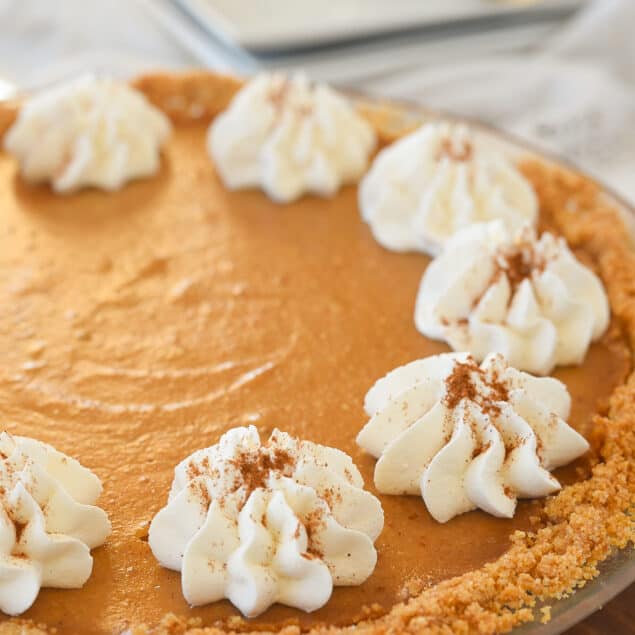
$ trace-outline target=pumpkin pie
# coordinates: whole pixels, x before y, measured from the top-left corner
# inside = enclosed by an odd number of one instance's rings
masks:
[[[503,632],[536,617],[533,608],[538,598],[558,599],[598,574],[597,564],[633,539],[632,507],[635,500],[635,383],[631,375],[635,334],[635,252],[619,210],[596,183],[574,171],[533,155],[522,158],[520,169],[537,194],[539,229],[564,237],[574,254],[601,277],[612,308],[609,329],[592,344],[580,366],[559,366],[552,374],[565,384],[573,400],[568,423],[591,443],[590,453],[553,473],[565,487],[550,498],[519,501],[514,518],[497,518],[476,509],[441,525],[415,496],[384,496],[373,487],[375,460],[354,441],[365,420],[362,397],[379,377],[411,360],[447,352],[447,345],[419,334],[412,319],[414,300],[429,257],[420,253],[391,253],[377,243],[358,212],[356,185],[347,185],[329,197],[305,196],[280,205],[256,190],[229,191],[206,151],[206,129],[241,87],[240,80],[207,73],[143,76],[133,84],[172,121],[172,134],[165,142],[158,174],[111,192],[89,189],[58,195],[48,186],[25,183],[12,156],[0,152],[0,353],[0,404],[6,429],[51,444],[97,474],[104,485],[100,503],[112,522],[112,536],[93,552],[93,574],[80,590],[43,589],[28,612],[0,624],[0,633],[168,634],[239,632],[393,632],[432,633]],[[180,574],[161,567],[148,546],[149,523],[165,503],[176,465],[185,457],[217,442],[228,429],[253,425],[264,438],[279,427],[293,436],[342,450],[354,459],[369,490],[381,500],[386,524],[375,543],[378,557],[374,572],[361,585],[335,588],[329,602],[311,614],[276,604],[257,617],[246,620],[227,600],[191,608],[182,596]],[[358,105],[384,147],[412,128],[398,106]],[[13,123],[20,104],[0,105],[0,135]]]

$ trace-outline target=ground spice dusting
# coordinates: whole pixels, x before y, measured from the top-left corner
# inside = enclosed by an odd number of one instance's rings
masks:
[[[20,543],[24,532],[28,525],[28,523],[17,520],[14,516],[14,512],[6,501],[0,500],[0,505],[5,507],[5,511],[15,530],[15,542]],[[15,468],[8,462],[8,456],[2,454],[0,458],[4,463],[3,468],[5,473],[4,476],[10,484],[14,477]],[[7,493],[7,488],[0,485],[0,499],[4,499]],[[15,557],[21,557],[22,553],[17,552],[10,554]],[[44,513],[46,514],[46,509],[43,509]]]
[[[334,487],[330,487],[320,492],[320,496],[327,504],[332,511],[335,504],[342,502],[342,495],[339,489]]]
[[[192,480],[189,485],[190,490],[194,496],[199,502],[203,509],[208,509],[211,504],[211,499],[206,485],[204,481],[200,480]]]
[[[447,408],[451,410],[457,407],[460,402],[465,399],[478,405],[484,414],[495,415],[500,413],[500,407],[498,402],[507,401],[509,396],[506,382],[500,379],[497,372],[488,373],[480,368],[473,358],[469,357],[466,362],[456,362],[452,371],[445,381],[446,391],[443,401]]]
[[[500,247],[494,255],[494,272],[481,293],[476,295],[471,304],[472,311],[478,306],[487,290],[499,280],[501,276],[505,276],[509,283],[511,291],[509,301],[510,303],[518,288],[524,280],[531,280],[535,274],[541,273],[547,266],[548,258],[536,251],[536,246],[531,234],[521,235],[520,240],[513,245]],[[461,327],[468,327],[468,320],[464,318],[450,320],[446,318],[441,318],[442,325],[447,326],[453,323]]]
[[[268,480],[272,474],[287,476],[291,475],[295,466],[295,459],[287,450],[273,446],[270,440],[266,446],[262,446],[255,451],[243,451],[231,462],[238,472],[233,485],[233,491],[243,488],[244,492],[244,501],[246,502],[253,491],[266,486]]]
[[[519,250],[508,254],[503,253],[499,259],[497,259],[497,264],[499,264],[500,270],[504,272],[512,288],[515,289],[526,279],[531,278],[534,268],[533,262],[527,256],[527,252],[523,250]]]
[[[16,520],[13,519],[13,523],[15,528],[16,539],[15,537],[16,543],[18,543],[21,541],[23,533],[27,526],[27,522],[20,522]]]
[[[287,102],[289,94],[292,89],[290,79],[284,78],[280,82],[271,89],[267,96],[269,101],[275,110],[276,114],[278,118],[283,114],[283,109]],[[313,112],[313,106],[309,103],[303,103],[299,104],[291,102],[293,108],[293,112],[299,117],[309,117]]]
[[[444,398],[444,403],[449,409],[453,409],[458,405],[461,400],[466,399],[472,401],[476,400],[478,393],[477,388],[473,381],[472,375],[478,368],[473,360],[464,363],[456,362],[451,373],[446,379],[446,394]]]
[[[284,78],[276,84],[268,93],[268,98],[273,107],[277,110],[281,109],[286,100],[290,90],[290,82],[288,79]]]
[[[236,458],[229,460],[230,465],[236,469],[236,476],[228,493],[233,493],[241,489],[243,490],[242,504],[244,505],[253,491],[259,488],[266,487],[268,479],[273,475],[291,476],[295,467],[296,460],[290,452],[282,448],[276,446],[276,440],[273,436],[266,444],[253,450],[240,450]],[[221,477],[221,470],[217,467],[210,464],[210,458],[206,456],[199,461],[193,460],[187,464],[186,469],[190,490],[204,508],[209,508],[211,501],[210,495],[204,479],[199,477],[206,477],[215,480]],[[225,504],[225,497],[219,497],[218,502],[222,508]]]
[[[436,158],[437,162],[438,161],[445,157],[458,162],[464,162],[470,160],[473,154],[473,148],[471,143],[466,140],[461,140],[458,142],[453,141],[450,137],[445,137],[440,143]]]
[[[494,281],[501,275],[506,275],[512,290],[512,295],[524,280],[532,278],[535,274],[543,271],[547,263],[544,257],[536,251],[536,244],[531,235],[522,236],[520,240],[513,245],[499,249],[495,257],[495,263],[496,269],[492,281]]]
[[[317,534],[325,525],[325,521],[323,511],[320,507],[309,512],[304,519],[304,527],[307,534],[307,554],[315,558],[323,558],[324,554],[321,548],[320,542],[317,538]]]
[[[190,461],[186,468],[186,472],[189,480],[193,480],[205,473],[204,472],[201,467],[198,463],[194,461]]]

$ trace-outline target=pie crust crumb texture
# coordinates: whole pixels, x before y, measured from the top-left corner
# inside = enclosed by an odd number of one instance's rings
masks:
[[[535,608],[538,600],[559,600],[598,575],[598,565],[615,550],[635,541],[635,526],[629,512],[635,504],[635,375],[629,373],[629,378],[612,393],[605,412],[595,415],[592,443],[599,451],[589,479],[568,486],[547,501],[533,520],[536,530],[514,532],[509,550],[497,560],[475,570],[432,586],[410,584],[412,595],[383,615],[373,606],[363,608],[365,615],[356,625],[342,628],[317,626],[306,632],[319,633],[349,632],[364,635],[390,633],[503,633],[525,622],[549,618],[549,611]],[[522,173],[531,181],[539,197],[541,230],[547,229],[565,237],[572,249],[601,276],[609,296],[614,326],[627,335],[630,361],[635,344],[635,258],[631,237],[617,210],[604,196],[599,186],[586,177],[544,161],[528,159],[521,164]],[[191,121],[207,121],[225,107],[240,85],[240,80],[199,72],[179,76],[165,75],[145,76],[134,84],[181,126]],[[214,635],[229,632],[254,632],[254,625],[238,617],[228,619],[223,628],[205,625],[199,620],[167,614],[158,624],[129,625],[129,635]],[[376,107],[362,106],[362,110],[377,129],[383,144],[414,128],[419,122],[399,120],[399,107]],[[19,620],[0,623],[0,635],[45,633],[45,627]],[[12,107],[0,107],[0,135],[15,117]],[[301,633],[300,626],[288,625],[277,631],[285,635]]]

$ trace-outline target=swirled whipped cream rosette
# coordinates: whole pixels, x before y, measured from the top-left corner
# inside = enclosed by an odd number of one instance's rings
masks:
[[[374,477],[376,487],[381,493],[420,495],[433,518],[443,523],[458,515],[477,508],[499,517],[513,517],[518,498],[544,497],[559,490],[560,485],[550,472],[584,454],[589,448],[587,441],[566,422],[570,409],[570,397],[564,384],[553,378],[536,377],[514,369],[498,354],[489,355],[480,365],[467,353],[448,353],[417,360],[393,370],[377,382],[366,395],[365,408],[371,418],[357,437],[358,444],[377,459]]]
[[[0,437],[0,611],[10,615],[17,615],[27,610],[35,602],[41,587],[67,588],[81,588],[91,575],[93,563],[90,550],[104,543],[111,530],[106,513],[94,505],[101,492],[101,482],[92,472],[80,465],[77,461],[38,441],[1,432]]]
[[[150,525],[149,542],[155,556],[163,566],[181,572],[183,595],[191,605],[200,605],[228,598],[246,617],[256,616],[277,602],[311,612],[324,605],[331,596],[333,585],[360,585],[374,571],[377,555],[373,544],[383,527],[383,511],[378,500],[363,489],[363,480],[349,456],[338,450],[295,439],[276,429],[266,442],[261,442],[256,427],[237,427],[224,434],[216,445],[196,452],[178,465],[167,505],[156,516]]]
[[[440,253],[446,241],[458,231],[472,224],[499,219],[509,231],[514,231],[528,223],[533,224],[537,221],[538,207],[537,198],[530,183],[520,172],[512,160],[498,149],[492,148],[465,126],[443,122],[427,124],[379,152],[359,187],[359,203],[362,217],[368,223],[375,238],[382,246],[395,251],[419,251],[432,255]]]
[[[430,263],[423,276],[416,300],[415,323],[420,332],[430,338],[446,341],[454,350],[470,352],[479,362],[491,352],[501,352],[513,367],[540,375],[548,374],[557,365],[581,364],[591,343],[599,338],[607,328],[610,316],[608,300],[600,279],[576,258],[563,239],[546,232],[538,238],[533,230],[526,228],[511,238],[499,222],[469,227],[456,235],[446,246],[444,252]]]
[[[260,74],[250,81],[237,93],[227,110],[216,117],[208,132],[208,150],[226,187],[230,189],[261,188],[273,200],[283,203],[293,201],[307,192],[330,197],[344,184],[356,182],[366,169],[369,157],[376,144],[376,136],[372,126],[359,115],[349,101],[324,84],[311,84],[304,75]]]
[[[19,160],[21,174],[29,183],[49,182],[56,192],[64,193],[90,186],[112,191],[121,188],[126,182],[155,174],[159,168],[161,147],[171,132],[171,125],[166,116],[149,102],[144,95],[126,84],[107,79],[83,77],[37,94],[21,107],[17,120],[5,135],[4,148]]]

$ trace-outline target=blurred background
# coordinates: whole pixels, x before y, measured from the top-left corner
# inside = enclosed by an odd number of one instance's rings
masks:
[[[513,132],[569,158],[635,203],[635,0],[60,0],[0,0],[0,98],[16,89],[30,91],[87,71],[123,77],[158,68],[179,69],[202,66],[246,75],[264,69],[305,69],[311,77],[386,97],[403,98],[483,120]]]

